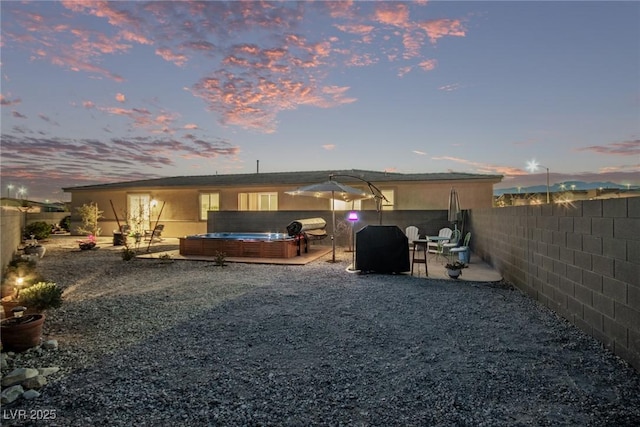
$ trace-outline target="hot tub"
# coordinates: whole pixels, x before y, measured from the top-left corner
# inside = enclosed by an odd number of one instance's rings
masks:
[[[219,252],[224,253],[226,257],[247,257],[270,258],[290,258],[297,255],[297,240],[283,233],[243,233],[219,232],[193,235],[180,238],[180,255],[189,255],[214,256]]]

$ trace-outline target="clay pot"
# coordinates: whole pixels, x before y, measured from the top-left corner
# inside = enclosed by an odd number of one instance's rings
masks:
[[[2,320],[1,325],[1,338],[3,349],[9,351],[21,352],[41,344],[43,326],[45,318],[44,314],[27,314],[20,318],[11,318]]]

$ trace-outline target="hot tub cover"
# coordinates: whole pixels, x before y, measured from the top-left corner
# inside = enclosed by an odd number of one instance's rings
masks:
[[[292,236],[297,235],[303,232],[311,230],[323,230],[326,226],[326,221],[322,218],[316,217],[318,218],[314,218],[298,219],[293,221],[286,227],[289,235]]]

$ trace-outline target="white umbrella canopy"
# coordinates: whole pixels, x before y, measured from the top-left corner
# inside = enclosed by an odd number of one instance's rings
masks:
[[[449,199],[448,217],[448,221],[454,223],[454,228],[457,228],[457,223],[461,210],[458,194],[456,188],[451,188]]]
[[[334,234],[336,222],[335,217],[335,199],[339,199],[348,202],[358,200],[373,198],[374,195],[338,182],[334,180],[329,180],[324,182],[301,187],[295,190],[285,192],[285,194],[296,196],[303,196],[332,199],[332,233],[331,237],[332,241],[332,262],[335,262],[335,241]]]

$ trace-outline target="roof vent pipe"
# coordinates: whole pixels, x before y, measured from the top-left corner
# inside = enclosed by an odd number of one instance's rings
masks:
[[[259,160],[256,160],[256,173],[259,173]]]

